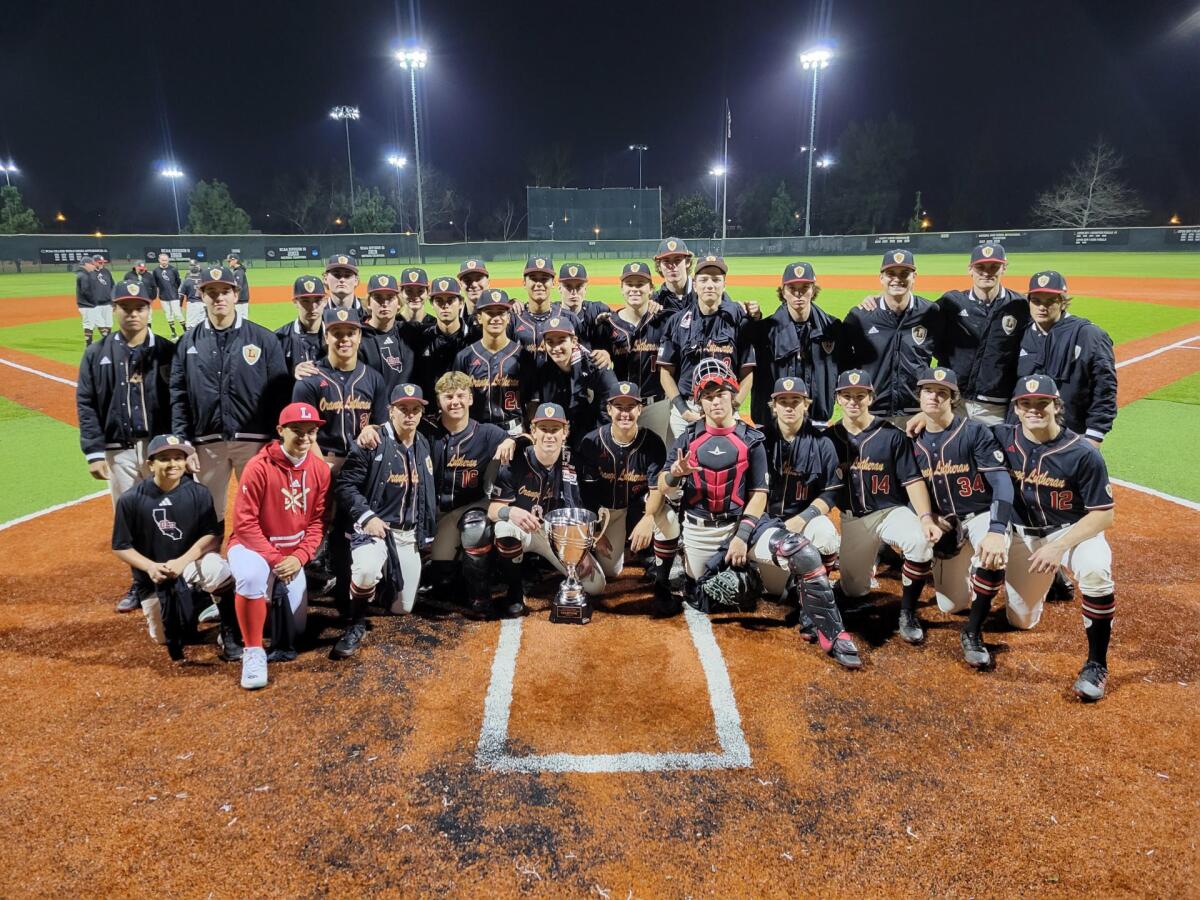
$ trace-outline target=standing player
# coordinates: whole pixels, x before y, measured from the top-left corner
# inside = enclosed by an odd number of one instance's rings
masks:
[[[933,580],[938,606],[946,614],[971,608],[959,638],[967,664],[982,669],[990,665],[990,655],[982,641],[981,628],[994,599],[1004,585],[1013,497],[1012,483],[1005,468],[1004,455],[987,425],[978,419],[967,419],[953,412],[960,395],[955,371],[943,367],[925,370],[917,380],[924,427],[914,441],[916,459],[929,490],[939,527],[946,533],[934,545]]]
[[[360,353],[364,362],[382,376],[389,392],[398,384],[410,382],[415,362],[415,356],[406,336],[411,326],[399,315],[399,287],[395,277],[384,274],[372,275],[368,283],[367,318],[363,329]]]
[[[408,325],[407,338],[412,345],[416,359],[413,381],[421,386],[423,392],[433,394],[439,377],[453,369],[454,361],[458,354],[478,338],[478,326],[464,316],[462,294],[458,281],[450,276],[440,276],[432,279],[430,294],[435,313],[433,322]]]
[[[689,307],[697,297],[693,288],[690,270],[693,258],[684,241],[673,237],[669,237],[660,243],[654,259],[656,269],[664,281],[660,288],[652,295],[651,300],[662,308],[671,312],[677,312]]]
[[[678,437],[689,425],[701,420],[703,415],[694,399],[688,402],[693,393],[693,374],[701,359],[717,358],[725,363],[734,382],[741,380],[738,394],[733,401],[736,409],[752,388],[756,354],[744,328],[745,314],[741,307],[723,300],[727,265],[721,257],[709,254],[698,261],[695,279],[696,301],[670,319],[659,353],[658,366],[665,397],[673,406],[670,422],[671,436]]]
[[[510,463],[501,466],[492,490],[488,518],[494,523],[495,545],[499,561],[499,575],[508,587],[502,614],[507,617],[521,616],[526,612],[521,570],[525,552],[531,551],[548,561],[562,574],[566,571],[543,530],[544,515],[560,508],[581,508],[583,504],[575,468],[563,457],[569,429],[565,411],[557,404],[547,403],[538,406],[531,420],[532,444],[516,454]],[[593,554],[589,553],[582,558],[577,570],[584,592],[593,596],[601,594],[607,581]]]
[[[597,367],[591,358],[580,352],[573,324],[567,318],[550,318],[543,330],[545,358],[526,366],[521,374],[524,381],[521,394],[526,404],[535,405],[546,403],[558,404],[564,408],[576,431],[570,447],[575,450],[582,438],[602,420],[599,410],[604,398],[612,395],[618,384],[610,369]]]
[[[85,349],[91,346],[94,334],[99,331],[103,338],[111,329],[111,322],[107,321],[101,308],[97,304],[97,283],[94,277],[95,263],[91,257],[84,256],[79,260],[75,281],[76,305],[80,315],[85,342]]]
[[[613,312],[607,304],[600,301],[587,299],[588,274],[583,264],[567,263],[560,267],[558,282],[561,305],[576,315],[579,342],[592,352],[594,362],[603,367],[611,367],[611,355],[613,347],[613,334],[608,322]]]
[[[1083,597],[1082,610],[1089,655],[1072,689],[1082,701],[1096,701],[1104,697],[1108,673],[1107,654],[1116,602],[1112,570],[1112,553],[1104,535],[1114,520],[1112,490],[1103,456],[1089,441],[1058,423],[1064,406],[1054,380],[1047,375],[1032,375],[1019,379],[1013,398],[1018,424],[995,427],[1016,487],[1016,525],[1007,573],[1007,620],[1017,628],[1031,629],[1039,622],[1046,594],[1059,567],[1064,566],[1077,577]]]
[[[688,426],[669,451],[670,468],[660,476],[660,488],[683,503],[683,546],[688,577],[698,582],[716,568],[744,569],[751,562],[761,571],[772,566],[797,577],[803,613],[812,619],[821,648],[847,669],[862,667],[857,648],[845,631],[820,554],[807,539],[786,529],[778,520],[764,515],[767,505],[767,457],[761,433],[737,418],[733,401],[738,386],[722,359],[703,359],[696,368],[695,390],[704,418]]]
[[[232,273],[236,282],[237,292],[236,310],[242,318],[248,318],[248,307],[250,299],[250,290],[246,271],[242,264],[240,254],[231,251],[227,258],[228,267]]]
[[[169,340],[155,336],[148,326],[150,305],[141,283],[123,282],[113,291],[118,330],[87,348],[80,365],[76,394],[81,447],[93,479],[108,480],[115,508],[121,496],[148,475],[147,445],[152,437],[169,429],[171,418],[169,379],[176,346]],[[135,583],[116,605],[117,612],[132,612],[141,603]]]
[[[924,641],[924,631],[915,609],[931,567],[933,543],[943,535],[933,519],[928,491],[914,459],[911,442],[900,429],[870,412],[875,392],[868,373],[857,369],[841,373],[837,385],[837,399],[843,419],[827,431],[837,448],[844,488],[840,504],[842,515],[841,573],[840,588],[846,598],[860,598],[869,592],[876,553],[884,542],[897,547],[903,556],[899,633],[905,641],[915,644]]]
[[[122,280],[128,282],[136,282],[141,288],[140,293],[151,301],[150,309],[148,313],[149,325],[152,329],[153,313],[153,300],[158,299],[158,291],[157,284],[153,276],[148,270],[144,262],[135,261]],[[173,330],[171,338],[175,337]]]
[[[315,276],[307,275],[296,278],[293,288],[293,302],[297,311],[297,318],[276,330],[275,334],[279,339],[285,362],[290,373],[297,379],[316,372],[315,363],[325,354],[325,340],[322,318],[325,299],[321,281]]]
[[[476,259],[472,259],[462,262],[458,274],[458,280],[462,287],[467,315],[474,314],[479,299],[483,292],[488,288],[490,280],[490,274],[484,261]]]
[[[544,357],[544,328],[551,319],[568,319],[578,329],[579,321],[575,313],[563,308],[563,303],[551,300],[550,290],[555,278],[552,260],[540,257],[528,259],[523,274],[523,281],[527,297],[523,309],[517,309],[513,312],[509,335],[539,360]]]
[[[678,604],[672,599],[669,586],[670,569],[679,549],[679,521],[665,501],[659,486],[659,477],[665,462],[666,450],[659,436],[639,426],[643,404],[638,385],[621,381],[607,399],[607,410],[611,424],[601,426],[584,437],[577,452],[577,466],[584,506],[595,511],[608,510],[608,525],[596,545],[595,556],[608,579],[618,577],[624,567],[626,541],[633,554],[639,554],[653,546],[654,559],[654,604],[656,615],[670,615],[678,611]]]
[[[908,417],[917,411],[916,379],[919,372],[930,366],[942,339],[943,323],[941,309],[930,301],[913,293],[916,271],[913,255],[909,250],[894,250],[883,254],[879,279],[885,292],[871,311],[859,306],[849,312],[843,324],[847,361],[853,366],[864,371],[875,392],[872,404],[872,414],[904,427]]]
[[[426,305],[430,298],[430,283],[428,274],[423,268],[411,267],[401,271],[400,286],[404,301],[399,311],[399,317],[407,322],[419,325],[432,323],[432,317],[426,313]]]
[[[201,271],[200,286],[207,318],[180,339],[171,372],[172,431],[196,447],[199,463],[198,480],[213,493],[218,518],[223,521],[230,475],[235,473],[239,479],[245,466],[269,439],[270,425],[290,395],[291,381],[276,334],[239,316],[235,310],[236,282],[228,268],[212,267]]]
[[[427,424],[433,464],[438,516],[436,533],[430,554],[433,583],[444,587],[455,583],[453,562],[460,560],[466,600],[466,616],[479,619],[486,618],[491,609],[490,557],[493,545],[493,529],[487,518],[488,497],[499,464],[510,463],[516,444],[500,426],[475,421],[469,416],[473,400],[471,378],[463,372],[447,371],[436,382],[436,394],[441,416]]]
[[[521,393],[521,366],[530,364],[522,345],[508,336],[511,311],[511,302],[506,292],[498,289],[488,289],[476,304],[476,316],[482,328],[482,338],[461,351],[454,359],[453,370],[466,373],[471,379],[473,396],[473,415],[478,421],[500,425],[510,436],[523,432],[523,407]]]
[[[780,378],[789,377],[803,382],[810,393],[808,412],[809,420],[818,427],[827,427],[837,403],[834,397],[839,361],[842,352],[841,321],[827,313],[815,303],[821,289],[817,283],[812,265],[806,262],[794,262],[785,267],[777,294],[780,306],[770,317],[752,316],[746,325],[759,367],[751,404],[751,416],[756,423],[770,422],[770,389]]]
[[[636,384],[645,405],[640,415],[639,426],[653,432],[665,443],[668,437],[671,406],[665,399],[661,380],[657,370],[657,358],[671,312],[665,309],[652,313],[650,296],[652,284],[649,267],[642,262],[629,262],[623,268],[619,285],[625,303],[609,320],[613,333],[613,353],[614,373],[618,379]]]
[[[366,609],[375,598],[377,586],[386,574],[394,593],[389,609],[394,615],[412,612],[420,582],[422,560],[433,541],[436,528],[436,504],[432,462],[428,440],[418,432],[426,403],[418,386],[404,383],[391,392],[388,424],[380,430],[380,441],[377,449],[354,448],[338,480],[336,489],[342,516],[353,528],[349,626],[334,647],[333,657],[345,660],[358,651],[366,632]]]
[[[151,475],[121,497],[117,504],[111,545],[116,556],[131,567],[136,588],[152,640],[166,645],[172,660],[184,659],[183,640],[196,627],[198,610],[189,591],[179,584],[180,580],[191,589],[210,593],[221,614],[221,652],[224,659],[238,659],[241,655],[241,643],[235,618],[234,585],[228,564],[219,554],[223,536],[210,493],[187,475],[187,458],[194,452],[192,447],[174,435],[158,435],[150,442],[147,453]]]
[[[355,293],[359,283],[359,271],[354,258],[344,254],[336,254],[328,258],[324,275],[324,282],[328,298],[327,305],[340,307],[354,311],[362,318],[366,318],[366,312]]]
[[[181,283],[180,290],[180,296],[185,302],[184,313],[185,329],[189,331],[204,321],[206,316],[206,309],[199,289],[199,285],[202,274],[202,268],[195,260],[189,264],[188,273]]]
[[[264,446],[245,467],[235,505],[233,530],[226,555],[236,583],[235,608],[243,640],[241,686],[245,689],[258,689],[268,684],[267,655],[262,644],[269,602],[275,602],[275,584],[283,584],[294,635],[304,631],[307,611],[304,566],[310,561],[322,538],[325,506],[331,478],[329,467],[312,451],[317,428],[323,424],[315,407],[297,402],[286,406],[278,416],[277,432],[280,439]]]
[[[178,271],[171,263],[170,255],[159,252],[157,259],[157,266],[150,271],[155,282],[158,298],[163,308],[172,337],[176,337],[176,324],[178,321],[180,334],[185,330],[184,320],[180,300],[181,277]]]

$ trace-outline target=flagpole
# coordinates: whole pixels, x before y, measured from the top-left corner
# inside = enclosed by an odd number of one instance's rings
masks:
[[[731,136],[731,115],[728,98],[726,98],[726,125],[723,152],[722,201],[721,255],[724,256],[727,231],[727,194],[728,164],[728,143]]]

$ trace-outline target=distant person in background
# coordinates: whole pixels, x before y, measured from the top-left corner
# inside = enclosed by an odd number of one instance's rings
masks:
[[[111,320],[106,327],[102,313],[96,304],[96,281],[94,277],[95,263],[91,257],[85,256],[79,262],[76,271],[76,305],[81,317],[85,344],[85,349],[92,344],[94,334],[99,330],[104,337],[111,329]]]
[[[190,260],[187,276],[182,281],[180,287],[180,296],[185,302],[185,329],[190,330],[205,320],[206,310],[199,289],[199,283],[201,276],[201,268],[197,260]]]
[[[157,266],[151,272],[156,284],[158,298],[163,308],[172,337],[176,337],[176,324],[178,321],[180,333],[185,329],[180,300],[181,277],[177,269],[172,265],[168,253],[159,253],[157,259]]]
[[[108,261],[103,255],[97,254],[93,256],[94,269],[91,274],[92,280],[92,293],[94,304],[98,312],[98,317],[101,323],[99,329],[101,336],[107,336],[111,331],[113,326],[112,293],[114,285],[111,273],[104,268]]]
[[[232,272],[237,283],[238,299],[235,306],[239,315],[244,318],[248,317],[248,306],[250,299],[250,289],[248,283],[246,270],[242,265],[240,254],[232,252],[228,256],[227,260],[229,268]]]
[[[148,314],[148,327],[152,328],[152,313],[153,309],[152,302],[158,295],[157,285],[153,276],[148,270],[144,261],[131,261],[131,267],[122,280],[126,282],[135,282],[142,287],[141,295],[149,298],[151,304]]]

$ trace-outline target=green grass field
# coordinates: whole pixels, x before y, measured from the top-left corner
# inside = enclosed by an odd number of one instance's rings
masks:
[[[0,472],[6,473],[0,480],[0,523],[48,506],[69,501],[105,488],[107,483],[94,480],[90,475],[80,449],[77,429],[0,397]]]

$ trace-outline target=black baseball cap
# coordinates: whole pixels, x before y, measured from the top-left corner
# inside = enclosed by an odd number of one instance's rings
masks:
[[[1039,293],[1052,293],[1062,295],[1067,293],[1067,284],[1064,276],[1056,271],[1048,270],[1036,273],[1031,277],[1029,283],[1028,294]]]
[[[781,278],[781,284],[786,285],[796,283],[810,283],[815,282],[815,273],[811,264],[807,262],[797,261],[786,266]]]
[[[841,373],[838,378],[835,390],[837,392],[853,388],[859,388],[874,392],[874,388],[870,376],[864,371],[860,369],[853,369]]]
[[[223,267],[214,266],[202,269],[198,286],[201,288],[211,284],[221,284],[233,287],[237,287],[237,283],[230,269]]]
[[[547,323],[543,331],[543,335],[556,334],[565,334],[574,336],[576,332],[575,328],[570,318],[564,317],[556,317],[550,319]]]
[[[339,324],[348,325],[361,329],[362,325],[361,319],[355,310],[344,308],[346,307],[332,306],[325,309],[322,316],[323,323],[326,327]]]
[[[367,290],[368,296],[373,293],[384,293],[399,294],[399,289],[397,279],[393,276],[386,274],[375,274],[369,279]]]
[[[400,277],[400,283],[401,287],[410,286],[419,286],[425,288],[429,288],[429,277],[427,273],[423,268],[417,267],[410,267],[403,270]]]
[[[357,262],[352,256],[344,254],[338,254],[329,257],[326,264],[325,273],[335,269],[346,269],[351,271],[357,275],[359,271]]]
[[[697,257],[695,267],[696,274],[706,268],[716,268],[723,274],[728,274],[728,267],[723,257],[709,253],[708,255]]]
[[[393,405],[406,400],[413,400],[419,402],[423,405],[427,405],[428,402],[424,399],[422,390],[420,386],[412,383],[398,384],[392,391],[389,400],[389,405]]]
[[[532,257],[528,259],[522,274],[526,276],[531,274],[542,273],[550,275],[552,278],[555,274],[552,261],[545,257]]]
[[[785,376],[776,380],[773,391],[771,395],[772,399],[782,396],[797,396],[807,398],[811,396],[808,388],[804,380],[800,378],[791,376]]]
[[[482,293],[476,304],[476,309],[479,310],[491,307],[501,307],[507,310],[511,310],[511,301],[506,291],[499,289],[493,289],[489,288]]]
[[[560,405],[555,403],[543,403],[539,404],[531,420],[531,424],[535,424],[548,421],[557,422],[566,425],[568,421],[564,408]]]
[[[173,450],[182,452],[189,456],[195,452],[193,446],[185,439],[173,434],[164,434],[153,437],[147,448],[146,455],[149,460],[163,452]]]
[[[151,302],[143,287],[138,281],[132,279],[122,281],[114,285],[111,298],[114,303],[130,300],[138,301],[147,304]]]
[[[615,390],[610,393],[607,399],[607,403],[624,398],[631,399],[641,403],[642,398],[639,386],[635,383],[627,381],[620,381],[616,386]]]
[[[987,242],[972,249],[970,260],[971,264],[983,262],[996,262],[1001,263],[1006,262],[1006,252],[1003,245],[992,242]]]
[[[945,387],[957,395],[959,388],[956,373],[951,369],[944,367],[927,367],[922,370],[916,383],[918,387],[925,385],[935,385]]]
[[[1012,397],[1013,401],[1025,398],[1043,398],[1058,399],[1060,395],[1056,382],[1050,376],[1042,374],[1036,374],[1019,378]]]
[[[686,243],[681,239],[673,237],[668,237],[661,242],[654,257],[656,261],[668,256],[683,255],[689,257],[694,256],[687,247]]]
[[[321,279],[316,276],[310,275],[303,275],[295,280],[293,288],[293,299],[320,297],[324,296],[324,287]]]
[[[459,278],[469,274],[478,274],[486,276],[490,275],[485,263],[481,260],[475,259],[468,259],[461,264],[458,274]]]
[[[572,263],[562,265],[559,271],[558,277],[560,281],[572,280],[577,281],[588,281],[588,275],[585,267],[582,264]]]
[[[881,272],[887,269],[896,267],[909,269],[915,271],[916,269],[915,260],[911,251],[904,249],[895,249],[887,252],[883,255],[880,268]]]
[[[94,254],[91,258],[93,262],[97,262],[98,263],[102,262],[106,262],[105,258],[100,254]]]
[[[431,286],[431,297],[444,296],[448,296],[461,297],[461,288],[457,279],[451,276],[439,276],[433,279]]]
[[[633,277],[639,277],[648,280],[652,279],[650,267],[645,264],[637,261],[626,263],[622,270],[620,278],[622,282]]]

